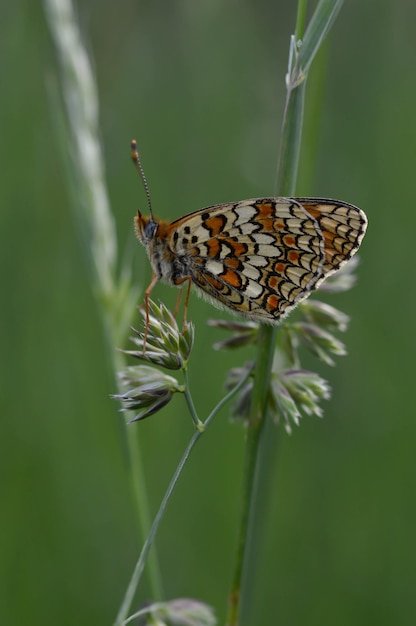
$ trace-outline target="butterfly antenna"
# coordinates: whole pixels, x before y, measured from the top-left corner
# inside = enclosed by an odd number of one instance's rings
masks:
[[[135,140],[131,140],[131,155],[132,159],[141,178],[144,188],[146,194],[147,202],[150,214],[153,220],[154,218],[152,209],[150,193],[148,185],[144,172],[137,148],[137,144]]]

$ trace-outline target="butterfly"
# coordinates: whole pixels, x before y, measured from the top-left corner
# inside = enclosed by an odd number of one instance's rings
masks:
[[[315,198],[264,197],[213,205],[188,214],[172,222],[156,219],[152,213],[149,192],[137,151],[136,143],[132,141],[132,157],[142,177],[148,199],[150,215],[137,214],[134,221],[136,236],[145,247],[152,269],[152,280],[145,293],[145,306],[147,311],[151,292],[158,280],[180,288],[187,283],[184,317],[185,321],[191,286],[215,305],[255,321],[274,324],[278,323],[328,277],[342,267],[358,251],[367,227],[366,213],[354,205],[338,200]]]

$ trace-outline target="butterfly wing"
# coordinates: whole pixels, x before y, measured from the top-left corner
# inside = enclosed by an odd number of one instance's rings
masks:
[[[331,200],[276,198],[261,198],[232,203],[216,205],[188,215],[170,224],[168,236],[171,248],[179,258],[186,258],[193,283],[216,305],[222,305],[248,317],[272,323],[278,321],[303,299],[328,275],[337,269],[352,256],[358,247],[364,233],[358,234],[362,225],[362,212],[355,207]]]
[[[316,219],[324,239],[325,259],[323,269],[323,280],[341,268],[359,249],[367,227],[367,218],[364,212],[356,206],[343,202],[328,199],[314,198],[296,198],[306,211]]]

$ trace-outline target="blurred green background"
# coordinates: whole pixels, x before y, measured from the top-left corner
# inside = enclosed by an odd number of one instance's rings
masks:
[[[329,301],[353,317],[346,339],[349,355],[332,368],[311,362],[333,385],[333,399],[325,405],[325,419],[306,418],[289,438],[281,428],[254,582],[252,625],[414,625],[416,617],[415,480],[415,251],[416,73],[415,4],[409,0],[350,1],[344,5],[330,37],[329,47],[311,75],[307,93],[307,125],[297,194],[337,197],[361,206],[369,214],[369,230],[362,249],[358,285],[350,292],[331,297]],[[0,6],[1,234],[1,407],[0,622],[7,625],[112,624],[141,545],[132,497],[123,417],[108,396],[116,390],[96,302],[71,204],[51,91],[58,75],[56,56],[40,2],[18,1]],[[168,220],[210,204],[273,193],[289,37],[294,27],[296,3],[290,0],[229,2],[180,0],[172,2],[87,0],[78,3],[80,24],[95,62],[100,99],[100,117],[108,186],[121,249],[131,250],[136,283],[145,287],[151,273],[143,251],[133,242],[132,219],[138,207],[145,208],[144,194],[129,157],[129,139],[137,137],[156,212]],[[240,497],[244,431],[223,412],[195,450],[162,524],[157,543],[167,598],[194,596],[214,605],[222,624],[232,571]],[[193,427],[179,396],[161,414],[133,427],[141,441],[151,507],[155,511]],[[201,418],[221,396],[226,370],[248,358],[250,351],[225,355],[210,348],[222,335],[205,324],[216,311],[194,296],[189,312],[197,328],[191,378]],[[177,293],[159,285],[154,295],[171,305]],[[318,112],[313,95],[324,80]],[[146,580],[139,598],[150,598]]]

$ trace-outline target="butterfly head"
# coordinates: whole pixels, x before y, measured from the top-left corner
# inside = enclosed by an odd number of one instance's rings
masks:
[[[138,210],[138,214],[134,217],[134,226],[136,235],[139,240],[144,246],[148,246],[155,237],[158,227],[158,223],[154,220],[153,216],[143,216]]]

